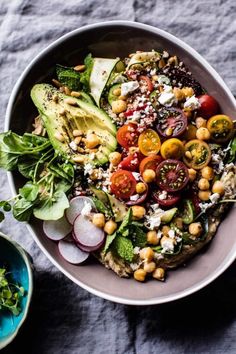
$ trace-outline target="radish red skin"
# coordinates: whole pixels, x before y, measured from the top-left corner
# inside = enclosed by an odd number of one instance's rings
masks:
[[[69,263],[77,265],[84,262],[89,257],[89,253],[87,252],[85,252],[78,248],[75,243],[67,242],[69,241],[60,240],[58,244],[58,248],[59,252],[64,259]]]
[[[78,240],[75,235],[73,231],[72,233],[72,238],[73,236],[74,241],[78,247],[82,250],[86,252],[91,252],[95,251],[99,249],[103,246],[104,242],[104,240],[95,246],[94,247],[90,247],[82,245]]]

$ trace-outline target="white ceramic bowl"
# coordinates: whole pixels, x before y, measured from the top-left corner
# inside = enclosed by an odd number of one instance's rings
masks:
[[[23,133],[30,125],[36,112],[29,97],[29,91],[36,82],[42,82],[50,79],[56,63],[75,65],[89,52],[96,56],[113,57],[119,56],[123,57],[136,50],[164,49],[173,54],[179,56],[190,69],[195,77],[209,93],[217,99],[223,112],[232,117],[236,110],[236,105],[234,97],[222,79],[217,73],[196,51],[179,39],[164,31],[144,24],[125,21],[113,21],[85,26],[69,33],[57,40],[39,54],[27,67],[15,85],[8,104],[5,129],[12,129],[19,133]],[[167,281],[163,283],[152,281],[143,284],[130,280],[118,278],[115,274],[94,261],[82,266],[74,266],[65,262],[58,253],[56,245],[45,237],[42,230],[42,224],[38,221],[34,220],[27,226],[34,239],[42,250],[57,268],[78,285],[96,295],[112,301],[126,304],[139,305],[158,304],[178,299],[193,293],[207,285],[220,275],[234,261],[236,254],[236,240],[234,236],[236,232],[236,211],[232,209],[220,227],[215,238],[211,244],[189,262],[186,268],[182,267],[169,273]],[[13,195],[22,181],[18,175],[9,173],[9,180]],[[23,121],[21,117],[29,118]]]

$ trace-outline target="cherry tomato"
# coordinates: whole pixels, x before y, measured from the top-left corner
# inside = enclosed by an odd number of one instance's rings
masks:
[[[216,115],[219,111],[219,106],[217,101],[212,96],[205,94],[198,97],[197,97],[201,106],[198,110],[198,114],[204,118],[209,118],[214,115]]]
[[[117,134],[117,140],[120,145],[126,149],[127,149],[132,146],[137,146],[138,144],[138,138],[139,134],[137,131],[137,125],[135,124],[130,123],[125,125],[118,129]]]
[[[183,159],[184,163],[189,167],[196,169],[201,169],[206,166],[207,166],[210,161],[211,157],[211,151],[208,144],[206,142],[196,139],[192,140],[191,140],[185,144],[185,155]]]
[[[161,155],[163,158],[164,159],[179,159],[183,156],[184,150],[184,146],[182,142],[178,139],[176,138],[173,138],[165,140],[161,146]]]
[[[168,159],[170,160],[166,160],[159,164],[157,168],[156,174],[157,178],[157,183],[160,188],[167,191],[168,192],[175,192],[180,190],[184,188],[188,182],[189,181],[189,177],[188,170],[184,163],[180,161],[176,160]]]
[[[159,152],[161,145],[160,139],[158,135],[155,131],[151,129],[148,129],[141,133],[138,139],[138,143],[139,149],[143,155],[148,156],[155,154],[156,154]]]
[[[162,157],[159,155],[153,155],[146,157],[141,161],[139,168],[141,175],[147,169],[151,169],[155,171],[160,162],[162,162]]]
[[[219,114],[221,115],[216,115],[210,118],[207,123],[207,127],[211,134],[211,138],[217,143],[223,143],[228,141],[232,136],[234,131],[233,128],[233,123],[229,116]]]
[[[153,193],[153,197],[158,204],[163,207],[169,207],[175,205],[180,199],[180,194],[178,193],[173,193],[167,192],[165,199],[162,198],[163,192],[162,190],[158,191]]]
[[[148,76],[142,75],[140,76],[139,77],[139,81],[143,81],[145,84],[147,88],[147,91],[152,92],[154,88],[154,87],[151,80]]]
[[[118,168],[121,169],[127,170],[135,172],[136,171],[138,171],[139,165],[139,161],[138,154],[136,153],[132,155],[130,155],[126,157],[119,163]]]
[[[158,119],[157,129],[160,134],[165,137],[176,137],[181,135],[186,130],[187,126],[187,117],[181,109],[175,108],[166,108],[166,107],[159,110],[158,113],[159,118]]]
[[[131,172],[124,170],[118,170],[112,174],[110,181],[111,181],[111,185],[110,186],[111,192],[115,194],[118,198],[125,199],[129,199],[131,195],[135,192],[136,182],[136,181]]]

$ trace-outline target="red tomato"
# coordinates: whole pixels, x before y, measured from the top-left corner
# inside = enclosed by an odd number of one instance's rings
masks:
[[[160,155],[152,155],[154,156],[149,156],[144,158],[141,162],[139,168],[141,175],[147,169],[151,169],[155,171],[160,162],[162,162],[163,159],[162,158]]]
[[[118,170],[112,174],[110,181],[111,181],[111,185],[110,186],[111,192],[115,194],[118,198],[125,199],[129,199],[131,195],[135,192],[136,185],[136,181],[131,172],[124,170]]]
[[[180,199],[180,194],[178,193],[173,193],[167,192],[166,198],[164,199],[163,199],[159,196],[163,195],[163,191],[158,191],[153,193],[153,197],[158,204],[164,207],[169,207],[175,205]]]
[[[138,154],[136,153],[132,155],[130,155],[126,157],[119,163],[118,168],[135,172],[136,171],[138,171],[139,163],[139,161]]]
[[[126,125],[124,125],[118,129],[117,134],[117,140],[120,145],[126,149],[129,149],[129,147],[134,146],[138,146],[138,140],[139,134],[137,131],[137,125],[135,124],[130,123]]]
[[[139,77],[139,81],[141,81],[145,82],[145,84],[147,88],[148,91],[151,92],[153,91],[154,87],[152,83],[150,78],[148,76],[142,75],[140,76]]]
[[[175,192],[180,190],[184,188],[188,182],[189,180],[189,175],[188,170],[184,163],[180,161],[172,159],[169,159],[164,161],[159,164],[156,171],[157,183],[160,188],[167,191],[168,192]]]
[[[212,96],[208,95],[205,94],[198,97],[199,103],[200,101],[201,106],[198,111],[199,115],[207,119],[215,115],[219,112],[219,106],[217,101]]]

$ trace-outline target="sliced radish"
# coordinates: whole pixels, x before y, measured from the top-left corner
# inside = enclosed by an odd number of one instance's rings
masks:
[[[92,222],[82,215],[80,214],[75,220],[73,228],[73,231],[76,242],[84,248],[92,250],[98,249],[101,245],[104,240],[105,236],[103,230],[95,226]]]
[[[72,264],[79,264],[83,262],[89,257],[89,253],[87,252],[82,251],[81,249],[77,247],[75,243],[68,242],[63,240],[60,240],[58,244],[58,248],[61,255],[66,261]]]
[[[65,213],[66,215],[67,220],[72,226],[76,218],[81,212],[86,205],[86,203],[90,204],[92,208],[95,208],[95,206],[91,198],[83,196],[77,196],[70,200],[70,205],[68,209],[67,208]]]
[[[76,242],[76,245],[82,250],[86,252],[92,252],[98,250],[104,243],[104,239],[98,244],[97,245],[92,247],[90,246],[85,246],[80,243],[76,237],[73,231],[72,234],[73,239],[74,237],[74,242]]]
[[[43,222],[43,230],[47,237],[50,239],[54,241],[58,241],[63,239],[64,238],[72,231],[72,227],[67,220],[65,216],[63,216],[63,217],[57,220],[47,220]]]

